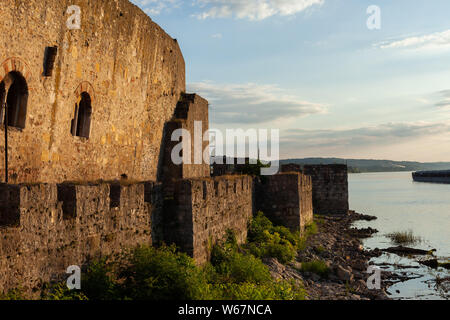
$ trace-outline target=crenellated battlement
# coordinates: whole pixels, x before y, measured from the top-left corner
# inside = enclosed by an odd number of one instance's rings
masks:
[[[242,243],[246,241],[248,223],[252,217],[253,209],[253,178],[249,176],[224,176],[215,178],[203,178],[179,180],[175,185],[174,196],[167,203],[164,215],[164,234],[167,242],[176,244],[195,258],[197,263],[204,264],[209,258],[212,245],[225,236],[227,230],[233,230],[236,235],[238,242]]]
[[[314,213],[319,214],[347,214],[349,210],[348,191],[348,170],[347,165],[337,164],[331,165],[304,165],[303,172],[312,177],[313,191],[313,197]]]
[[[24,285],[30,289],[40,286],[41,282],[50,281],[62,276],[69,265],[84,265],[92,258],[117,252],[123,249],[141,244],[152,244],[153,234],[157,233],[152,224],[152,217],[161,215],[162,205],[162,192],[159,184],[149,182],[126,185],[115,183],[79,184],[44,184],[0,185],[0,290]]]
[[[298,172],[287,172],[272,176],[268,176],[256,183],[256,206],[257,210],[264,212],[271,220],[280,225],[283,225],[293,230],[298,230],[303,231],[305,227],[313,221],[312,188],[312,182],[310,177]]]

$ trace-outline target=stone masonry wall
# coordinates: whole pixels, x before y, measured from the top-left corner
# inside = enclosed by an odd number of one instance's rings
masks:
[[[297,172],[283,173],[271,176],[267,176],[262,180],[256,184],[256,209],[263,212],[268,218],[276,224],[285,226],[293,230],[298,230],[303,231],[307,225],[311,224],[313,220],[312,193],[312,185],[311,178]]]
[[[248,224],[252,217],[253,209],[252,201],[253,185],[252,177],[247,176],[232,176],[216,178],[192,179],[180,181],[176,186],[171,208],[164,213],[165,220],[164,225],[166,230],[165,234],[167,243],[176,243],[184,251],[193,256],[198,264],[204,264],[210,257],[212,245],[219,240],[223,239],[229,229],[235,232],[238,242],[242,243],[246,241]]]
[[[183,94],[175,109],[174,119],[166,124],[165,132],[164,153],[164,158],[162,169],[162,180],[167,194],[173,193],[173,186],[176,181],[180,179],[186,179],[210,177],[210,171],[209,158],[204,162],[203,152],[207,150],[209,157],[209,139],[203,139],[209,129],[208,106],[208,101],[195,94]],[[183,152],[178,154],[188,159],[183,159],[183,163],[178,165],[171,160],[172,150],[183,141]],[[183,129],[190,133],[190,145],[188,139],[183,138],[178,141],[172,141],[172,134],[179,129]]]
[[[59,183],[65,181],[79,181],[114,180],[125,174],[131,179],[142,181],[156,180],[164,124],[171,119],[181,93],[185,91],[185,63],[177,41],[168,35],[141,10],[127,0],[1,0],[0,8],[0,83],[9,71],[19,72],[26,80],[28,88],[28,99],[25,129],[9,128],[9,177],[11,183]],[[89,139],[71,135],[71,123],[82,92],[88,92],[92,101],[92,116]],[[67,8],[72,5],[81,7],[81,30],[71,30],[65,25],[71,14],[67,14]],[[57,50],[52,76],[44,76],[43,71],[46,48],[55,46]],[[4,179],[4,138],[0,142],[0,180]],[[1,125],[0,136],[5,135]]]
[[[73,265],[84,266],[91,258],[118,252],[123,249],[141,244],[152,244],[152,215],[160,216],[162,200],[158,185],[153,183],[143,183],[134,185],[104,184],[93,185],[53,184],[19,185],[0,185],[0,292],[21,286],[30,292],[41,287],[44,282],[65,279],[67,267]]]
[[[349,209],[348,180],[348,171],[346,165],[305,165],[303,169],[305,174],[311,176],[313,185],[313,201],[314,213],[319,214],[347,214]]]
[[[209,106],[208,101],[196,94],[184,94],[182,99],[178,104],[175,113],[175,117],[180,120],[184,120],[186,124],[186,129],[191,133],[191,147],[190,145],[191,161],[187,164],[183,164],[183,178],[186,179],[204,177],[210,177],[209,154],[209,136],[203,139],[209,129]],[[204,161],[203,152],[208,149],[208,162]],[[199,147],[195,148],[195,144],[197,141]],[[196,158],[201,161],[196,162]],[[195,125],[197,122],[197,128]]]
[[[297,164],[289,163],[291,164],[287,164],[281,165],[281,172],[296,172],[303,173],[301,165]]]

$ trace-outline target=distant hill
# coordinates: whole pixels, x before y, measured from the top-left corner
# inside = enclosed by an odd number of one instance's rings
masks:
[[[307,164],[347,164],[349,167],[349,172],[384,172],[407,171],[437,170],[450,170],[450,162],[442,162],[426,163],[406,161],[378,160],[352,159],[328,158],[305,158],[303,159],[292,159],[280,160],[281,164],[293,163],[302,165]]]

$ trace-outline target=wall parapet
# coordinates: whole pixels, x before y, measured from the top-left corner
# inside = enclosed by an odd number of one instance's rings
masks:
[[[233,230],[239,243],[246,242],[248,224],[252,217],[253,211],[253,179],[249,176],[224,176],[215,178],[202,178],[181,180],[177,182],[174,191],[174,197],[170,201],[164,214],[165,242],[174,243],[194,258],[198,264],[204,264],[210,257],[212,245],[225,237],[227,230]]]
[[[156,231],[152,223],[152,218],[161,216],[162,205],[160,184],[151,182],[126,185],[115,183],[69,184],[42,184],[0,185],[0,292],[21,286],[30,291],[40,287],[43,282],[53,281],[65,276],[65,269],[71,265],[83,266],[93,258],[118,252],[123,249],[142,244],[152,244],[153,235]],[[110,198],[113,193],[114,199]]]
[[[349,209],[348,177],[348,170],[347,165],[337,164],[333,164],[331,165],[305,165],[303,168],[303,172],[308,175],[311,176],[313,184],[313,201],[314,213],[319,214],[348,214]]]
[[[312,184],[311,177],[305,175],[298,172],[286,172],[275,175],[266,177],[262,180],[256,183],[256,206],[257,210],[262,211],[274,224],[282,225],[293,230],[299,230],[301,233],[313,220],[312,193]]]

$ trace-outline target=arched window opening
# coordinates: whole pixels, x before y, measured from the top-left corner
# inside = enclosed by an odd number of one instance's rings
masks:
[[[27,108],[28,98],[28,87],[25,78],[18,72],[13,71],[7,74],[4,79],[0,84],[0,103],[2,107],[0,111],[0,121],[4,125],[6,116],[5,110],[3,107],[6,102],[7,109],[8,126],[20,128],[25,128]]]
[[[89,138],[90,134],[91,117],[92,113],[91,99],[90,95],[86,92],[81,92],[81,98],[75,107],[75,113],[74,118],[72,121],[72,127],[71,129],[72,135],[87,138]]]

